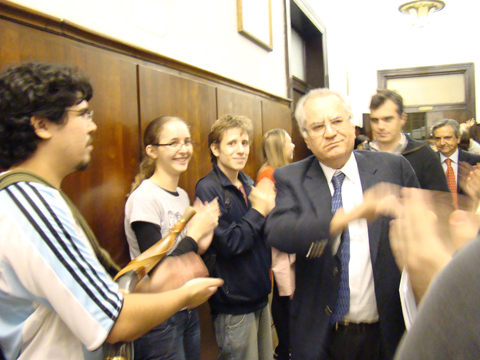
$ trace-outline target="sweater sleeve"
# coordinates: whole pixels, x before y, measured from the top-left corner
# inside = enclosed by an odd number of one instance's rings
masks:
[[[144,222],[137,221],[137,222],[132,223],[132,227],[138,240],[139,246],[142,253],[155,244],[161,239],[161,230],[160,226],[152,223]],[[191,251],[196,253],[198,250],[198,246],[194,239],[189,236],[185,236],[180,242],[173,252],[167,256],[179,256]]]
[[[148,222],[142,221],[136,221],[131,224],[132,229],[134,232],[137,239],[140,251],[142,253],[158,242],[162,237],[161,232],[161,228],[159,225]]]

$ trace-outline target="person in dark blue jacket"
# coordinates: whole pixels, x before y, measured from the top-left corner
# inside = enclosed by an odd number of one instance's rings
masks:
[[[221,350],[220,359],[272,360],[273,356],[270,315],[268,305],[268,295],[271,290],[269,272],[271,265],[271,253],[265,242],[263,231],[266,217],[275,205],[275,192],[273,183],[267,179],[262,180],[257,186],[253,187],[253,180],[241,171],[245,166],[249,155],[252,126],[251,120],[242,116],[224,115],[213,124],[208,139],[213,165],[213,170],[196,184],[196,197],[205,202],[218,198],[221,214],[218,227],[215,229],[212,243],[204,258],[211,276],[220,277],[226,282],[211,299],[210,304],[216,341]]]

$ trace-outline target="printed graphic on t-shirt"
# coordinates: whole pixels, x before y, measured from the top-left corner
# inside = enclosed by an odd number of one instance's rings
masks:
[[[179,212],[174,212],[170,210],[168,212],[169,223],[169,227],[170,229],[182,218],[182,214]],[[178,238],[181,239],[186,236],[186,234],[187,228],[185,227],[179,235]]]

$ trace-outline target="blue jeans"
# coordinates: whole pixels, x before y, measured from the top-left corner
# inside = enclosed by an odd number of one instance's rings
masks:
[[[213,325],[216,341],[221,351],[218,359],[225,360],[273,360],[273,353],[270,312],[268,305],[262,309],[251,313],[239,315],[225,314],[213,315]]]
[[[186,310],[178,312],[166,321],[153,329],[138,339],[134,342],[135,360],[200,360],[200,327],[198,314],[196,309],[192,310]]]

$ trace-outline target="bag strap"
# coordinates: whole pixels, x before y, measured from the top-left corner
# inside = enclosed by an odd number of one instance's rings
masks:
[[[92,230],[77,208],[73,203],[61,189],[57,189],[69,207],[75,220],[83,230],[91,245],[98,259],[107,272],[113,277],[120,269],[120,268],[111,257],[109,253],[105,249],[100,246],[97,239]],[[35,182],[40,183],[49,187],[54,188],[51,184],[39,176],[31,172],[23,170],[11,170],[0,175],[0,191],[15,183],[22,182]]]
[[[207,176],[217,182],[220,187],[222,188],[224,196],[224,203],[226,210],[226,212],[228,212],[230,208],[230,195],[228,191],[222,185],[218,175],[215,171],[215,170],[207,174]]]

